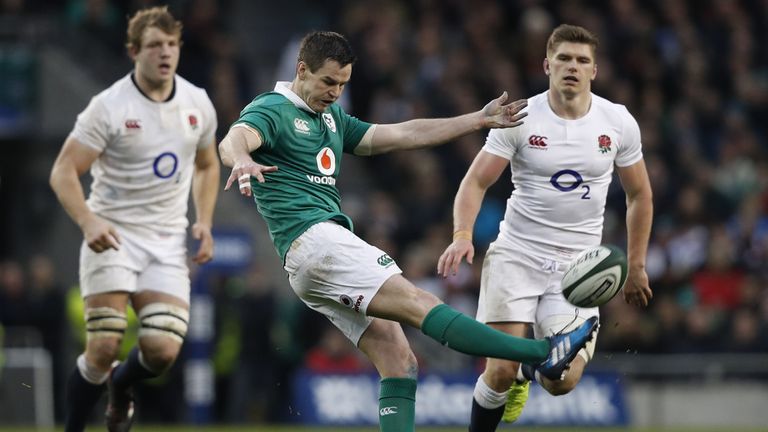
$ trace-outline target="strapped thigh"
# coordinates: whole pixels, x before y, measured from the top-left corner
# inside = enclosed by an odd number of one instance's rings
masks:
[[[103,337],[109,337],[122,338],[128,325],[127,322],[126,314],[110,307],[93,307],[91,308],[86,308],[84,314],[86,323],[87,337],[88,340]]]
[[[152,336],[161,336],[173,339],[179,343],[182,343],[187,332],[189,317],[189,312],[184,308],[176,305],[165,303],[152,303],[143,307],[139,315],[140,324],[139,337]]]

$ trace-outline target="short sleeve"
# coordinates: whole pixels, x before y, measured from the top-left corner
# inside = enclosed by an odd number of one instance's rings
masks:
[[[506,159],[511,160],[516,152],[515,137],[518,135],[514,133],[514,129],[492,129],[489,132],[482,150],[492,154]]]
[[[360,144],[365,134],[372,125],[346,113],[340,106],[337,111],[335,111],[341,125],[342,125],[341,130],[343,134],[343,144],[344,152],[349,153],[353,153],[355,148]]]
[[[248,105],[241,113],[240,118],[232,124],[234,125],[240,124],[244,124],[254,128],[259,132],[262,139],[262,145],[268,149],[273,149],[276,141],[279,130],[280,114],[275,106],[270,106],[259,104],[257,100]]]
[[[109,126],[108,113],[100,97],[95,95],[91,100],[85,110],[78,115],[76,122],[69,136],[87,146],[103,152],[109,141]]]
[[[622,111],[623,123],[622,134],[620,143],[615,161],[615,164],[620,167],[624,167],[632,165],[641,160],[643,156],[642,153],[641,136],[639,126],[637,122],[631,114],[624,107]]]

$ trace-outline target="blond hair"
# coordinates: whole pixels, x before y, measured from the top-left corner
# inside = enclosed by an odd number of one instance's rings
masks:
[[[182,27],[182,23],[174,18],[168,10],[168,6],[159,6],[138,10],[129,20],[127,31],[127,36],[126,47],[129,49],[133,48],[140,51],[142,41],[142,37],[146,29],[151,27],[155,27],[168,34],[181,36]]]

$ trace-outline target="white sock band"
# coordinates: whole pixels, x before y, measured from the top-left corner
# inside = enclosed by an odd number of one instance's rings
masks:
[[[82,377],[88,382],[95,385],[100,385],[104,383],[107,379],[109,375],[110,371],[108,370],[105,372],[99,370],[89,365],[85,358],[85,354],[82,354],[77,358],[76,363],[77,367]]]
[[[495,409],[503,406],[506,402],[509,390],[502,392],[496,392],[487,385],[481,375],[478,379],[473,394],[474,398],[480,406],[486,409]]]

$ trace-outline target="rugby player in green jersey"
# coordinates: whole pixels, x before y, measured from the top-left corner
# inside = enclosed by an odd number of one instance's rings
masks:
[[[447,119],[418,119],[395,124],[370,124],[349,115],[336,103],[350,78],[355,57],[348,42],[342,35],[331,32],[312,32],[301,43],[295,77],[292,82],[278,82],[273,91],[257,96],[243,111],[219,146],[221,160],[232,169],[225,190],[237,183],[241,195],[254,197],[258,210],[266,221],[274,244],[283,261],[292,288],[305,304],[329,318],[373,363],[381,377],[379,415],[381,431],[413,431],[417,362],[399,323],[415,327],[442,344],[466,354],[514,360],[556,373],[562,372],[597,329],[597,320],[589,320],[572,332],[555,335],[543,340],[516,338],[490,328],[442,303],[437,297],[415,286],[401,275],[400,267],[384,252],[354,235],[352,221],[340,210],[340,196],[335,184],[340,171],[342,153],[369,156],[396,150],[415,149],[437,145],[477,130],[520,126],[525,115],[526,100],[520,100],[505,105],[506,92],[478,111]]]

